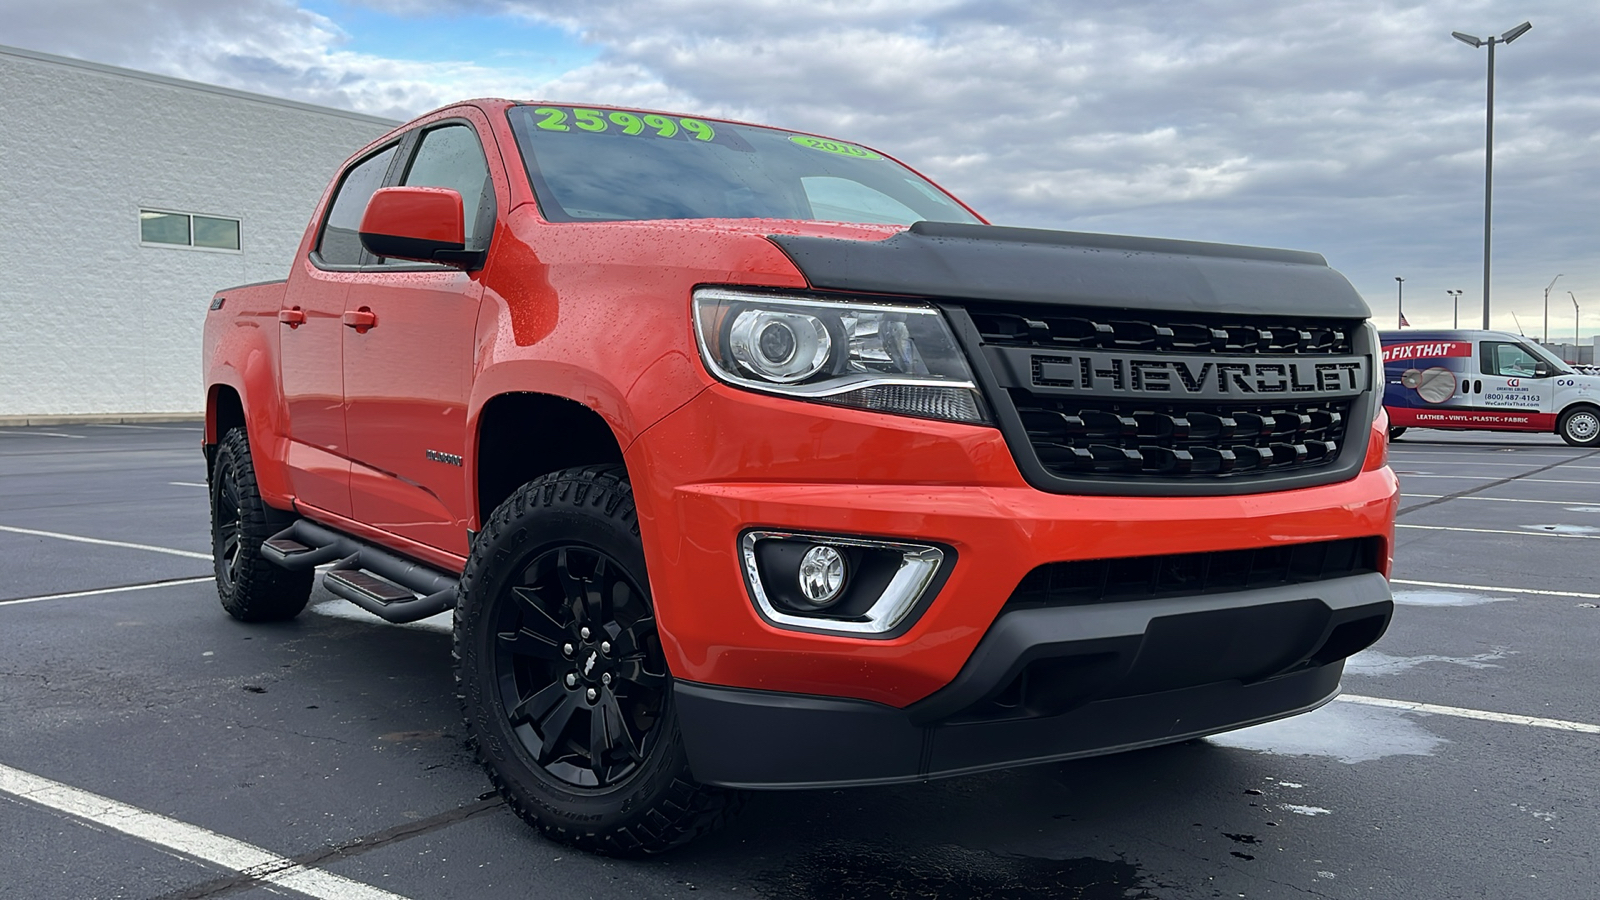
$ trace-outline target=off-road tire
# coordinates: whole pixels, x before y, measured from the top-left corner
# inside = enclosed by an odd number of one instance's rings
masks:
[[[1557,432],[1567,444],[1580,447],[1592,447],[1600,445],[1600,410],[1589,406],[1576,406],[1565,411],[1561,416],[1557,426]]]
[[[1409,428],[1405,426],[1389,426],[1387,434],[1388,440],[1393,441],[1398,440]]]
[[[222,607],[234,618],[248,622],[284,621],[296,617],[307,605],[315,575],[314,571],[288,571],[261,556],[261,546],[278,528],[269,521],[270,513],[259,492],[246,431],[241,427],[229,430],[220,441],[212,465],[209,489],[212,526],[212,546],[217,589]]]
[[[457,685],[467,732],[482,765],[508,805],[549,839],[603,855],[636,856],[665,852],[717,827],[743,804],[740,793],[696,784],[691,775],[672,699],[671,682],[656,633],[633,494],[623,466],[596,466],[552,473],[525,484],[495,510],[474,542],[458,589],[454,633]],[[603,741],[597,754],[591,729],[588,753],[570,733],[603,714],[585,695],[590,686],[617,712],[617,726],[648,720],[642,738],[630,737],[625,749],[638,749],[620,765],[606,765],[618,752]],[[626,661],[608,658],[595,666],[600,631],[624,634],[611,639],[640,649]],[[604,682],[578,680],[575,690],[563,687],[608,665],[637,667]],[[583,581],[574,577],[583,559],[606,561]],[[539,716],[527,712],[537,695],[555,697]],[[550,630],[535,646],[523,642],[534,627]],[[579,638],[579,626],[597,625],[588,637]],[[592,786],[575,782],[575,775],[596,781]],[[606,784],[613,768],[624,773]]]

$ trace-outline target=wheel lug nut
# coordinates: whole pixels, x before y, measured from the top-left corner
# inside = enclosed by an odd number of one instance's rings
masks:
[[[610,673],[603,673],[601,680],[603,685],[609,686],[612,681],[612,677]]]
[[[611,649],[611,645],[607,641],[602,641],[600,645],[600,650],[602,654],[609,654]]]
[[[574,687],[578,678],[575,673],[568,673],[565,678],[565,683],[567,687]]]
[[[589,639],[591,633],[589,628],[585,626],[580,629],[580,635],[582,639],[587,640]]]
[[[574,645],[570,643],[565,643],[562,648],[562,651],[565,656],[571,657],[575,651]]]
[[[594,701],[597,699],[598,693],[595,688],[589,688],[586,692],[586,696],[589,701]]]

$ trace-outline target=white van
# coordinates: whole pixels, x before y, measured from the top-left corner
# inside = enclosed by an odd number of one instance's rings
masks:
[[[1581,374],[1532,340],[1504,332],[1407,330],[1381,333],[1386,386],[1384,404],[1389,417],[1391,439],[1400,436],[1408,427],[1527,432],[1555,432],[1572,446],[1600,445],[1600,376]]]

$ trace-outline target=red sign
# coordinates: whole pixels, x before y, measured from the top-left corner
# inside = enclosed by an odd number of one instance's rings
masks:
[[[1525,411],[1500,411],[1477,409],[1469,409],[1386,407],[1392,426],[1545,432],[1554,431],[1556,414]]]
[[[1435,342],[1414,342],[1390,345],[1383,348],[1383,361],[1387,363],[1397,361],[1462,357],[1472,357],[1472,341],[1437,341]]]

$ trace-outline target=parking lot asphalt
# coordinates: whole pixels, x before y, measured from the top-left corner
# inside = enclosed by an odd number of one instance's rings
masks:
[[[503,808],[465,747],[453,689],[447,619],[391,627],[318,589],[307,612],[291,623],[249,627],[222,613],[210,577],[205,478],[197,425],[0,427],[0,847],[0,898],[502,898],[661,897],[849,898],[1586,897],[1600,896],[1600,808],[1595,805],[1600,754],[1600,607],[1600,452],[1567,447],[1554,437],[1411,431],[1390,452],[1405,495],[1397,538],[1395,622],[1380,644],[1350,660],[1341,699],[1305,716],[1183,744],[1121,755],[892,788],[755,794],[732,826],[666,858],[619,862],[547,842]]]

